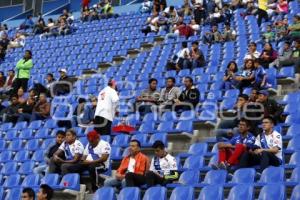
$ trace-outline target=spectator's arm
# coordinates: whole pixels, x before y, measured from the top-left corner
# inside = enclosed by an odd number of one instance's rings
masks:
[[[19,69],[31,69],[33,65],[31,58],[30,60],[29,60],[26,62],[23,61],[25,60],[20,60],[17,64],[16,68]]]
[[[102,154],[102,155],[99,159],[91,161],[87,161],[85,157],[85,159],[82,160],[84,160],[83,163],[86,164],[93,164],[102,163],[106,162],[109,157],[109,154]]]
[[[74,159],[72,160],[63,160],[62,163],[69,163],[72,164],[70,163],[75,163],[79,161],[80,161],[80,160],[82,156],[83,155],[77,153],[74,155]]]

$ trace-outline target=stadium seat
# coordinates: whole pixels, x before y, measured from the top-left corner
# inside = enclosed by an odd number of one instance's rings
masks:
[[[7,162],[3,165],[1,172],[1,174],[10,176],[11,175],[16,174],[17,170],[17,162],[11,161]]]
[[[190,156],[186,159],[184,164],[183,166],[183,170],[189,170],[187,169],[194,170],[199,170],[203,167],[204,161],[204,160],[203,156],[199,155],[193,155],[191,156]]]
[[[59,182],[59,174],[49,173],[45,175],[41,180],[41,184],[46,184],[50,186],[51,187],[57,187],[57,186]]]
[[[188,157],[190,155],[204,155],[207,151],[208,146],[207,143],[195,143],[191,145],[187,153],[181,153],[177,156],[184,157]]]
[[[112,146],[111,149],[111,153],[110,158],[113,160],[121,160],[122,158],[121,147]]]
[[[19,186],[21,180],[21,176],[18,174],[10,174],[12,175],[8,176],[4,182],[3,187],[6,188],[13,188]]]
[[[37,188],[39,187],[39,184],[40,178],[38,174],[29,174],[31,175],[27,175],[24,179],[22,183],[22,187],[26,187]]]
[[[171,121],[164,121],[166,122],[161,122],[158,126],[156,132],[172,132],[173,130],[174,123]]]
[[[175,129],[171,132],[183,132],[192,133],[193,129],[193,121],[189,120],[187,121],[181,121],[177,124]]]
[[[241,168],[243,169],[238,169],[236,172],[235,170],[232,180],[227,184],[232,186],[238,184],[244,184],[248,183],[250,184],[254,183],[255,177],[256,172],[254,168]]]
[[[35,166],[35,162],[30,160],[31,161],[27,161],[21,164],[23,165],[20,166],[19,173],[19,174],[26,175],[33,173],[33,170]]]
[[[196,185],[198,182],[199,184],[200,175],[199,170],[187,170],[185,171],[181,174],[179,179],[178,182],[179,183],[175,183],[167,184],[167,187],[171,188],[176,187],[182,185],[191,185],[189,186]]]
[[[5,193],[3,187],[0,187],[0,199],[4,199],[4,195]]]
[[[300,140],[300,135],[296,135],[293,137],[294,138],[290,140],[287,147],[287,150],[296,151],[300,150],[300,145],[298,141]]]
[[[284,172],[284,168],[280,167],[274,167],[272,166],[267,168],[263,171],[259,181],[255,184],[261,186],[266,184],[273,183],[277,183],[284,182],[285,178]]]
[[[199,195],[198,200],[223,200],[223,188],[222,186],[214,185],[211,185],[203,187]]]
[[[171,200],[194,200],[194,188],[190,186],[179,186],[181,187],[176,187],[172,192],[170,199]]]
[[[269,184],[263,187],[260,192],[258,199],[259,200],[269,200],[273,199],[280,200],[285,200],[285,188],[283,184],[277,183],[279,184]]]
[[[35,151],[39,149],[40,148],[39,145],[39,140],[37,139],[30,139],[32,140],[28,140],[25,146],[25,149],[29,151]]]
[[[2,151],[0,154],[0,162],[3,163],[10,161],[11,161],[13,153],[11,152],[13,151]]]
[[[15,188],[8,190],[8,191],[5,197],[5,200],[12,200],[21,199],[22,189],[23,188]]]
[[[130,137],[126,134],[119,134],[115,136],[112,143],[112,146],[127,147],[129,145],[129,141]]]
[[[138,140],[143,148],[144,147],[147,145],[148,135],[149,134],[144,134],[140,133],[142,134],[136,134],[131,137],[131,140]]]
[[[224,185],[222,184],[226,183],[227,175],[227,171],[223,170],[211,170],[206,173],[206,174],[203,182],[197,185],[197,187],[202,187],[208,185],[215,184]]]
[[[294,187],[290,200],[299,200],[300,198],[300,185],[298,185]]]
[[[137,187],[125,187],[127,188],[123,188],[120,192],[119,197],[118,195],[118,200],[129,200],[127,199],[134,200],[140,200],[141,198],[140,189]]]
[[[1,139],[0,140],[0,150],[1,152],[5,150],[6,148],[6,141]]]
[[[8,130],[5,134],[5,139],[8,140],[13,140],[17,138],[18,138],[18,130],[15,130],[11,129],[13,130]]]
[[[252,200],[254,196],[253,186],[252,185],[244,184],[240,184],[231,188],[230,192],[229,193],[228,199],[231,200],[241,200],[239,199],[248,200]]]
[[[293,171],[290,179],[288,181],[287,179],[286,185],[293,186],[297,185],[298,183],[299,185],[300,179],[300,167],[296,167]]]
[[[73,173],[68,174],[64,175],[60,183],[60,185],[59,185],[61,189],[69,189],[79,191],[80,189],[80,178],[79,174]]]
[[[19,137],[21,139],[28,140],[33,138],[33,133],[31,129],[23,129],[20,134]]]
[[[116,200],[116,196],[114,190],[114,188],[110,187],[102,187],[96,191],[93,197],[93,200]]]
[[[164,113],[163,114],[161,118],[161,121],[165,122],[172,121],[170,122],[175,121],[177,120],[176,112],[172,111],[168,111]]]
[[[57,128],[57,122],[56,121],[52,119],[48,119],[44,125],[44,128],[52,129]]]
[[[12,129],[18,130],[22,130],[26,128],[27,128],[27,122],[23,121],[24,122],[17,122],[13,128]]]
[[[147,189],[144,195],[143,200],[166,200],[167,198],[167,191],[165,187],[152,187]]]
[[[14,159],[14,161],[19,162],[24,162],[29,160],[30,158],[30,152],[25,150],[20,150],[22,151],[18,151],[15,156]]]
[[[47,128],[40,128],[40,130],[39,128],[35,134],[35,139],[46,139],[51,137],[49,134],[49,129]]]
[[[41,128],[42,126],[42,120],[35,120],[37,121],[33,121],[29,124],[28,129],[31,129],[36,130]]]

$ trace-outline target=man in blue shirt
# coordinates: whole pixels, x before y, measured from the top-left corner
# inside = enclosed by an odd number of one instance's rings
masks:
[[[238,133],[235,135],[233,137],[229,142],[230,143],[224,143],[222,142],[218,143],[219,155],[219,162],[218,164],[214,164],[213,163],[212,168],[217,169],[226,169],[231,166],[237,165],[239,161],[240,156],[250,148],[252,148],[255,142],[255,136],[254,136],[249,132],[250,126],[249,121],[248,121],[243,118],[239,121],[238,128]]]

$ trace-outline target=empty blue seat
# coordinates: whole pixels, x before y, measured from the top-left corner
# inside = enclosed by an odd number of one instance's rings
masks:
[[[115,200],[116,198],[115,191],[114,193],[114,188],[110,187],[102,187],[96,191],[93,197],[93,200]]]
[[[294,138],[290,140],[287,147],[287,150],[290,150],[295,151],[300,150],[300,146],[299,142],[300,138],[300,135],[296,135],[293,137]]]
[[[121,147],[112,146],[111,149],[111,153],[110,158],[113,160],[120,160],[122,159],[121,148]]]
[[[27,122],[23,121],[24,122],[17,122],[15,126],[12,128],[18,130],[22,130],[26,128],[27,128]]]
[[[207,149],[208,147],[207,143],[195,143],[191,145],[189,149],[188,153],[180,153],[179,156],[182,157],[186,157],[190,155],[205,155],[203,154],[207,153]]]
[[[27,161],[25,162],[21,165],[19,170],[19,174],[26,175],[33,173],[33,170],[35,166],[35,162],[30,160],[31,161]]]
[[[7,123],[3,123],[0,128],[0,130],[5,131],[6,131],[12,128],[13,127],[13,123],[9,122]]]
[[[42,125],[42,120],[35,120],[37,121],[33,121],[29,124],[28,128],[30,129],[37,130],[35,129],[40,129]]]
[[[28,140],[25,146],[25,149],[29,151],[35,151],[39,149],[39,140],[37,139],[30,139],[32,140]]]
[[[23,150],[19,151],[18,151],[15,156],[14,159],[16,162],[24,162],[29,160],[30,159],[30,155],[29,151]]]
[[[18,138],[18,131],[16,130],[10,130],[6,132],[5,135],[5,139],[8,140],[13,140],[17,138]]]
[[[241,169],[237,169],[239,170],[235,171],[232,179],[230,183],[237,184],[249,183],[250,184],[254,183],[255,176],[256,172],[254,168],[243,168]]]
[[[285,200],[285,186],[283,184],[277,183],[279,184],[269,184],[263,187],[261,190],[259,195],[258,200],[269,200],[273,199],[280,200]]]
[[[58,185],[59,179],[59,174],[49,173],[45,175],[41,180],[41,184],[46,184],[50,186],[51,187],[56,187]]]
[[[24,139],[27,140],[33,138],[33,133],[31,129],[23,129],[19,136],[20,139]]]
[[[174,132],[185,132],[192,133],[193,129],[193,121],[191,120],[187,120],[185,121],[180,121],[176,126],[175,130],[172,131]]]
[[[45,154],[44,156],[45,152],[45,151],[41,149],[36,151],[35,151],[32,156],[31,160],[32,160],[36,162],[43,162],[44,160]]]
[[[6,148],[6,141],[1,139],[0,140],[0,151],[4,151]]]
[[[135,187],[126,187],[128,188],[123,188],[120,192],[119,197],[118,195],[118,200],[129,200],[127,199],[134,200],[140,200],[141,196],[140,198],[140,192],[139,188]]]
[[[26,187],[37,188],[39,187],[39,184],[40,178],[38,174],[29,174],[31,175],[27,175],[22,182],[22,187]]]
[[[2,151],[0,154],[0,162],[3,163],[10,161],[11,161],[13,153],[12,155],[12,151]]]
[[[49,131],[49,129],[47,128],[39,128],[35,134],[35,138],[38,139],[43,139],[50,138]]]
[[[241,200],[239,199],[248,200],[253,200],[254,195],[253,191],[253,187],[252,185],[244,184],[240,184],[233,187],[232,188],[229,193],[228,199],[233,200]]]
[[[201,186],[204,186],[213,184],[217,184],[221,185],[225,183],[227,178],[227,171],[223,170],[211,170],[207,172],[205,176],[204,181],[197,186],[203,187]]]
[[[294,187],[290,200],[299,200],[300,198],[300,185],[298,185]]]
[[[288,164],[286,167],[293,168],[297,166],[300,166],[300,152],[294,152],[292,155]]]
[[[138,140],[143,148],[145,146],[147,145],[148,135],[149,134],[145,134],[141,133],[142,134],[136,134],[131,137],[131,140],[135,139],[133,140]]]
[[[158,125],[157,132],[170,132],[174,129],[173,128],[174,125],[172,121],[164,121],[166,122],[162,122]]]
[[[12,161],[8,161],[10,162],[5,163],[2,168],[1,173],[4,175],[11,175],[16,174],[17,170],[17,162]]]
[[[151,134],[148,145],[146,146],[152,146],[156,140],[157,142],[158,140],[163,142],[165,145],[166,147],[167,145],[167,133],[156,133],[152,135]]]
[[[69,189],[79,191],[80,189],[80,178],[79,174],[75,173],[72,173],[64,175],[61,181],[59,186],[60,186],[61,189]]]
[[[126,134],[118,134],[118,135],[114,137],[112,144],[112,146],[127,147],[129,144],[129,139],[130,139],[128,135]]]
[[[284,182],[284,176],[285,176],[284,172],[284,168],[282,167],[274,167],[272,166],[267,168],[263,171],[261,176],[260,179],[257,184],[260,185],[262,185],[272,183],[277,183]]]
[[[3,187],[0,187],[0,199],[4,199],[4,191]]]
[[[189,169],[194,170],[198,170],[203,167],[204,161],[204,160],[203,156],[199,155],[194,155],[190,156],[186,159],[184,164],[183,167],[184,170]]]
[[[195,111],[183,111],[180,116],[179,119],[180,121],[193,120],[195,119]]]
[[[144,195],[143,200],[163,200],[167,199],[167,191],[165,187],[152,187],[147,189]]]
[[[291,185],[293,186],[299,184],[300,180],[300,167],[296,167],[293,171],[290,179],[286,181],[288,182],[286,183],[287,185]]]
[[[295,76],[295,68],[293,67],[282,67],[279,72],[277,76],[277,78],[294,78]]]
[[[202,189],[198,198],[198,200],[223,200],[223,187],[216,185],[209,185],[211,186],[206,186],[203,188]]]
[[[53,129],[58,127],[57,124],[57,122],[56,121],[52,119],[48,119],[44,125],[44,129],[45,128]]]
[[[21,199],[22,189],[23,188],[15,188],[8,190],[8,191],[6,195],[5,200],[12,200]]]
[[[180,186],[182,187],[177,187],[173,190],[171,195],[170,200],[194,200],[194,188],[190,186]]]
[[[143,133],[150,133],[154,132],[154,128],[155,124],[153,121],[148,122],[142,123],[140,127],[139,126],[139,131]]]
[[[172,183],[167,185],[167,187],[176,187],[180,185],[195,185],[200,182],[199,181],[200,175],[199,170],[187,170],[185,171],[181,174],[179,179],[178,182],[179,183]]]
[[[22,177],[18,174],[13,174],[9,176],[8,176],[5,181],[3,185],[3,187],[8,188],[13,188],[19,186],[21,178]]]

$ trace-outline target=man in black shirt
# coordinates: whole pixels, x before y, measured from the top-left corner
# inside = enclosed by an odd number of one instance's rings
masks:
[[[33,109],[35,104],[35,100],[33,98],[29,97],[26,102],[20,105],[18,109],[18,122],[25,121],[29,122],[30,119],[32,114]]]
[[[44,173],[48,171],[48,164],[53,156],[53,155],[58,149],[63,142],[64,142],[65,138],[65,132],[60,130],[56,132],[56,143],[52,146],[45,152],[45,156],[44,156],[46,163],[46,164],[36,167],[33,171],[38,174],[44,175]],[[62,159],[64,159],[63,157]]]

